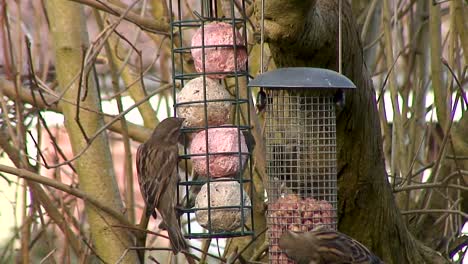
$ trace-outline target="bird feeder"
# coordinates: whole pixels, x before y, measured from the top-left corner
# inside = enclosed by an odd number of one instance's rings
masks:
[[[278,239],[285,230],[305,232],[324,225],[335,230],[337,225],[337,172],[336,149],[336,118],[335,113],[336,97],[342,90],[355,88],[354,84],[344,76],[331,70],[315,68],[282,68],[259,75],[249,83],[249,87],[259,87],[265,91],[266,99],[261,100],[265,108],[265,135],[267,158],[267,171],[269,178],[267,190],[268,200],[267,225],[268,223],[269,251],[270,263],[291,263],[278,247]]]
[[[250,97],[247,86],[248,76],[245,1],[214,1],[208,0],[195,1],[189,6],[184,0],[169,1],[170,11],[173,15],[171,19],[172,62],[173,68],[172,74],[175,116],[185,118],[181,143],[183,147],[179,172],[181,179],[179,183],[180,221],[184,222],[185,236],[189,238],[220,238],[253,235],[252,188],[251,184],[252,174],[252,144],[250,133]]]

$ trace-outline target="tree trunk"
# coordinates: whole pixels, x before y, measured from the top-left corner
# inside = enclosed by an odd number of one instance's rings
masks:
[[[101,110],[98,94],[93,78],[84,77],[81,83],[79,76],[81,69],[84,54],[88,41],[82,6],[68,1],[58,0],[48,0],[47,5],[47,12],[50,23],[50,29],[53,35],[57,74],[60,89],[66,102],[79,103],[87,109]],[[100,134],[92,143],[90,147],[76,160],[76,167],[79,180],[79,188],[95,198],[105,205],[123,213],[123,206],[116,182],[106,134]],[[116,263],[128,247],[132,245],[130,235],[121,228],[112,228],[119,223],[107,214],[86,203],[86,211],[91,235],[93,242],[94,251],[104,263]],[[79,109],[75,105],[64,102],[62,108],[65,119],[65,123],[75,156],[87,146],[86,140],[78,125],[78,121],[88,137],[92,135],[104,124],[102,116],[96,113]],[[138,263],[135,251],[129,251],[120,263]],[[79,121],[75,119],[77,111],[79,111]],[[81,94],[79,88],[82,84]]]
[[[447,262],[440,254],[424,246],[409,233],[397,207],[387,178],[382,147],[382,140],[375,96],[370,76],[365,65],[359,34],[348,2],[343,0],[343,74],[352,80],[357,87],[356,91],[347,93],[345,107],[337,113],[338,174],[339,188],[339,229],[362,242],[387,263],[443,263]],[[321,0],[313,1],[291,0],[266,0],[265,5],[265,37],[269,45],[275,62],[278,67],[293,67],[297,66],[320,67],[338,71],[338,0]],[[261,14],[257,7],[257,18]]]

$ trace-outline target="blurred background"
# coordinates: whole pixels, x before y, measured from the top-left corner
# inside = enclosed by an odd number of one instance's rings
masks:
[[[33,172],[74,188],[81,184],[77,174],[76,161],[69,162],[94,136],[99,142],[102,135],[108,140],[108,153],[102,152],[103,160],[96,158],[89,165],[95,175],[114,178],[120,201],[121,213],[126,215],[131,223],[138,223],[144,206],[138,187],[134,160],[137,146],[147,138],[160,120],[173,115],[171,48],[168,25],[168,2],[163,0],[121,1],[63,0],[75,10],[82,10],[81,20],[74,21],[71,32],[53,31],[55,16],[71,12],[40,0],[4,0],[0,5],[0,164]],[[350,0],[359,27],[367,66],[372,74],[380,118],[386,164],[395,198],[409,228],[420,241],[458,263],[468,263],[464,258],[468,243],[468,229],[466,222],[468,215],[468,165],[467,64],[468,34],[466,16],[467,2],[459,0],[448,1],[408,0],[389,1],[389,10],[378,0]],[[90,242],[89,218],[82,200],[73,195],[47,185],[33,186],[2,169],[0,177],[0,263],[86,263],[96,261]],[[125,110],[125,119],[119,119],[98,133],[83,135],[81,129],[73,129],[73,141],[81,141],[82,148],[73,150],[65,125],[66,118],[78,120],[83,109],[103,118],[104,123],[96,121],[95,132]],[[253,11],[254,1],[246,1],[247,13],[250,17],[247,30],[250,74],[259,74],[260,49],[255,36],[258,32]],[[218,256],[223,256],[226,239],[214,240],[207,242],[191,240],[191,244]],[[62,47],[69,38],[73,44],[78,31],[84,43],[70,48],[70,52],[55,53],[57,47]],[[63,87],[62,74],[79,83],[84,88],[75,94],[65,92],[75,84]],[[171,254],[166,250],[150,252],[161,263],[170,263]],[[146,245],[168,247],[168,241],[150,235]],[[63,63],[75,48],[82,49],[83,57]],[[200,0],[181,1],[189,9],[199,9]],[[265,66],[269,69],[275,68],[266,44]],[[387,26],[382,19],[384,12],[390,12],[389,33],[382,30]],[[219,0],[220,12],[230,12],[228,1]],[[150,221],[149,229],[158,232],[158,221]],[[392,55],[384,52],[389,42],[393,47]],[[95,122],[84,114],[80,122]],[[208,263],[219,263],[218,259],[207,256]],[[194,17],[193,12],[186,12],[187,20]],[[118,18],[126,12],[132,19]],[[64,221],[68,231],[56,224]],[[92,107],[89,99],[98,100]],[[81,70],[67,73],[68,68]],[[179,255],[179,264],[186,260]],[[258,121],[264,122],[261,113]]]

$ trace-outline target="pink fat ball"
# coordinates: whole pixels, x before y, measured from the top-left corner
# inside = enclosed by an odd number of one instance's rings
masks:
[[[237,71],[245,70],[248,55],[246,50],[244,38],[237,29],[235,29],[236,43],[236,52],[234,52],[234,47],[217,47],[205,48],[205,72],[203,66],[202,54],[203,54],[202,48],[195,48],[190,50],[194,59],[195,67],[198,72],[203,72],[207,73],[214,72],[232,72],[236,71],[235,62],[237,62]],[[220,22],[213,22],[204,26],[204,46],[215,45],[234,45],[234,40],[233,27],[231,24]],[[202,27],[200,27],[193,36],[191,46],[196,47],[202,46]],[[227,75],[225,74],[208,74],[210,78],[222,79]]]
[[[239,152],[239,140],[237,128],[220,127],[222,128],[212,128],[208,129],[208,152],[215,154],[209,156],[209,175],[212,177],[218,177],[233,176],[245,165],[247,158],[247,154],[242,154],[242,158],[240,159],[238,154],[221,154],[224,152]],[[207,154],[206,141],[206,131],[204,130],[197,133],[192,140],[190,147],[190,154]],[[192,156],[193,167],[196,172],[202,176],[208,176],[208,173],[206,163],[206,156]],[[240,132],[240,138],[241,152],[247,153],[248,151],[244,136]],[[242,161],[242,166],[239,165]]]

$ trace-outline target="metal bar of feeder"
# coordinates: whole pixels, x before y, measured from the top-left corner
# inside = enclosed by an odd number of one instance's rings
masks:
[[[253,209],[252,202],[246,204],[242,195],[253,197],[252,176],[252,150],[246,151],[241,147],[240,139],[244,132],[249,132],[251,128],[249,105],[251,98],[249,94],[245,95],[240,92],[241,78],[248,80],[248,63],[245,63],[245,69],[240,70],[235,59],[233,71],[213,71],[207,72],[205,57],[210,50],[219,49],[234,49],[234,54],[247,48],[246,19],[245,15],[240,18],[234,15],[234,5],[231,1],[231,17],[218,17],[218,8],[216,0],[200,0],[197,7],[193,10],[194,19],[190,17],[185,20],[182,15],[186,14],[185,5],[179,1],[170,1],[170,12],[177,10],[177,14],[171,18],[172,36],[178,37],[177,44],[172,37],[172,60],[179,63],[179,68],[173,68],[172,77],[174,84],[182,84],[198,77],[203,77],[202,99],[198,98],[194,101],[186,100],[182,102],[177,102],[176,98],[177,89],[173,89],[174,101],[174,109],[193,107],[203,108],[204,120],[208,121],[208,104],[227,103],[234,105],[236,116],[226,125],[208,124],[208,123],[182,128],[184,148],[184,153],[178,157],[186,161],[179,164],[185,164],[184,176],[179,185],[187,195],[192,187],[200,187],[206,184],[208,200],[206,206],[182,208],[181,213],[188,219],[186,237],[191,238],[216,238],[254,235],[253,224]],[[188,159],[202,158],[206,163],[206,173],[210,175],[210,161],[218,155],[228,155],[238,158],[242,167],[246,167],[246,173],[240,170],[236,175],[231,175],[221,180],[216,179],[217,182],[235,182],[239,185],[240,199],[239,205],[222,205],[216,206],[211,204],[210,199],[212,190],[209,186],[215,184],[215,180],[209,177],[205,179],[192,179],[193,173],[187,170],[187,163]],[[237,129],[237,147],[239,151],[235,152],[231,151],[210,152],[209,147],[208,132],[210,128]],[[211,23],[219,23],[219,21],[233,25],[233,45],[207,45],[205,38],[205,26]],[[222,75],[232,80],[234,99],[208,99],[207,92],[207,83],[209,76]],[[212,217],[218,210],[240,212],[241,220],[241,225],[238,229],[230,231],[222,230],[212,230]],[[206,148],[206,153],[195,154],[189,152],[187,146],[190,142],[191,136],[201,130],[205,130],[204,144]],[[186,58],[196,49],[201,49],[201,72],[189,72]],[[201,26],[201,46],[192,46],[189,41],[182,39],[194,29]],[[208,216],[205,228],[201,230],[195,223],[197,213],[203,212]],[[236,28],[242,27],[244,31],[242,44],[237,42]],[[188,205],[191,199],[188,194],[184,200]],[[241,113],[241,108],[248,111],[245,117]],[[245,8],[245,0],[242,0],[242,7]],[[245,10],[241,10],[241,14],[245,14]],[[252,218],[246,217],[248,212]],[[250,193],[246,192],[250,187]]]

